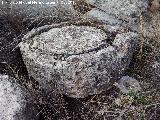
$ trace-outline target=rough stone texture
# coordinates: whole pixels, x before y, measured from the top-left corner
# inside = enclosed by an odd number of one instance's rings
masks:
[[[114,45],[109,45],[107,39],[107,35],[102,31],[98,29],[92,27],[82,26],[67,26],[60,28],[54,28],[48,31],[35,36],[25,41],[20,44],[21,51],[30,76],[32,76],[39,81],[42,86],[49,91],[57,89],[60,92],[71,97],[85,97],[89,95],[96,94],[108,89],[110,85],[122,75],[124,70],[126,69],[130,62],[131,57],[135,47],[137,40],[137,34],[130,32],[117,35],[112,44]]]
[[[105,11],[109,14],[113,15],[117,17],[122,17],[126,16],[133,17],[138,16],[138,14],[142,11],[140,10],[145,10],[147,6],[147,2],[149,1],[145,0],[120,0],[122,1],[116,0],[87,0],[88,2],[89,3],[97,7],[97,8],[101,8],[100,9]]]
[[[106,12],[98,10],[100,9],[95,8],[91,10],[92,11],[87,12],[86,16],[89,17],[94,18],[101,21],[110,25],[116,25],[122,23],[121,21],[117,19],[113,16],[110,15]]]
[[[136,92],[140,91],[141,89],[141,87],[138,81],[135,79],[131,77],[127,76],[123,76],[119,81],[118,87],[119,87],[121,92],[123,93]]]
[[[22,87],[17,84],[14,78],[10,78],[8,75],[0,75],[0,119],[3,120],[37,120],[38,118],[38,116],[36,116],[36,111],[32,105],[31,99],[30,97]]]
[[[111,25],[117,25],[121,26],[128,27],[133,30],[135,30],[137,29],[135,25],[137,24],[138,17],[142,12],[147,10],[148,4],[149,3],[148,0],[87,0],[88,3],[96,7],[87,13],[86,16],[87,17],[99,20],[105,23],[107,23]]]

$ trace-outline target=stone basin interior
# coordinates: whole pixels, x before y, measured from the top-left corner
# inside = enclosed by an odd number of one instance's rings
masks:
[[[48,56],[54,56],[54,59],[58,58],[56,57],[61,58],[58,56],[68,57],[74,55],[78,55],[91,52],[95,52],[102,49],[107,47],[114,39],[113,37],[112,41],[110,35],[109,35],[102,30],[95,27],[83,26],[79,26],[71,25],[73,26],[69,26],[60,28],[56,28],[52,29],[47,32],[44,32],[38,35],[36,35],[29,40],[27,41],[28,47],[27,51],[30,51],[30,55],[32,54],[36,55],[42,59],[44,58],[46,61],[46,59],[49,53],[50,55]],[[46,58],[42,57],[42,56],[42,53],[45,57]],[[39,55],[39,54],[41,50],[41,55]],[[33,53],[37,52],[36,53],[36,54]]]
[[[107,39],[107,35],[102,30],[94,28],[91,28],[87,26],[80,27],[80,25],[78,28],[74,26],[66,26],[68,27],[63,27],[61,31],[60,28],[56,28],[52,29],[47,32],[42,33],[39,35],[34,36],[30,42],[30,47],[33,48],[41,50],[47,52],[49,52],[60,55],[63,54],[70,54],[68,55],[76,54],[80,54],[91,51],[94,51],[94,49],[101,46],[105,46],[107,44],[103,41],[106,39]]]

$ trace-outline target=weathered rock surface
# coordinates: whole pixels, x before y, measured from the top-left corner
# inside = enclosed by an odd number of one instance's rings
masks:
[[[118,1],[120,0],[104,0],[106,1],[102,0],[87,0],[88,2],[89,3],[93,5],[102,10],[103,10],[109,14],[113,15],[117,17],[122,17],[126,16],[133,17],[138,16],[140,12],[143,12],[140,10],[144,10],[146,9],[148,5],[147,4],[148,0],[124,0]]]
[[[3,120],[34,120],[38,119],[38,115],[37,117],[36,111],[32,105],[31,97],[22,87],[17,84],[14,78],[11,78],[7,75],[0,75],[0,119]]]
[[[119,34],[116,37],[113,41],[112,45],[109,44],[107,40],[107,36],[104,32],[99,29],[93,27],[81,26],[67,26],[60,28],[54,28],[46,32],[36,35],[29,39],[24,41],[20,45],[21,51],[30,76],[32,76],[39,81],[42,86],[47,90],[51,91],[57,89],[58,92],[62,93],[71,97],[85,97],[89,95],[96,94],[108,89],[110,85],[122,75],[124,70],[126,69],[130,62],[131,57],[135,46],[137,42],[137,34],[131,32]]]
[[[95,6],[95,8],[88,12],[85,16],[90,18],[99,20],[105,23],[112,25],[116,25],[125,27],[129,27],[129,29],[134,30],[136,30],[137,29],[135,25],[137,25],[138,16],[143,12],[147,10],[148,5],[149,1],[147,0],[97,0],[87,0],[88,3],[94,6]]]

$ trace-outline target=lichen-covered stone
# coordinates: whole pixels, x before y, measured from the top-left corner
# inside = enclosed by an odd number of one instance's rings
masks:
[[[86,17],[88,17],[92,19],[92,18],[103,22],[104,23],[111,25],[116,25],[121,23],[121,21],[115,18],[117,17],[113,16],[112,16],[106,12],[102,11],[98,10],[100,9],[95,8],[86,13]]]
[[[127,76],[123,76],[119,81],[118,88],[119,86],[119,88],[122,93],[126,93],[135,92],[136,93],[141,90],[141,87],[138,81],[134,78]]]
[[[13,78],[11,78],[7,75],[0,75],[0,119],[3,120],[37,120],[38,118],[37,113],[33,106],[32,107],[32,102],[33,102],[30,95],[26,92],[26,90],[17,84],[15,79]]]
[[[86,13],[85,17],[89,18],[96,19],[105,23],[112,25],[117,25],[121,26],[126,27],[133,30],[137,30],[136,26],[138,22],[138,18],[142,12],[146,11],[148,6],[149,2],[148,0],[87,0],[88,3],[96,7],[90,11],[87,13]]]
[[[46,32],[36,35],[29,39],[22,42],[20,46],[24,61],[27,67],[30,76],[32,76],[39,81],[44,88],[49,91],[57,91],[71,97],[85,97],[89,95],[101,93],[103,91],[108,89],[113,82],[117,80],[123,73],[129,64],[135,46],[137,42],[137,34],[131,32],[119,34],[116,37],[113,41],[112,45],[109,44],[106,33],[99,29],[93,27],[83,26],[68,26],[60,28],[54,28]]]
[[[126,16],[133,17],[138,16],[140,12],[143,12],[140,10],[145,10],[148,6],[148,0],[120,0],[122,1],[116,0],[87,0],[88,2],[89,3],[106,12],[111,15],[113,15],[117,17],[122,17]]]

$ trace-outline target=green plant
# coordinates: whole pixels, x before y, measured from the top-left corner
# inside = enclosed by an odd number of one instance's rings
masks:
[[[131,90],[127,95],[134,98],[134,103],[145,105],[148,103],[148,102],[145,96],[141,93],[135,92]]]

